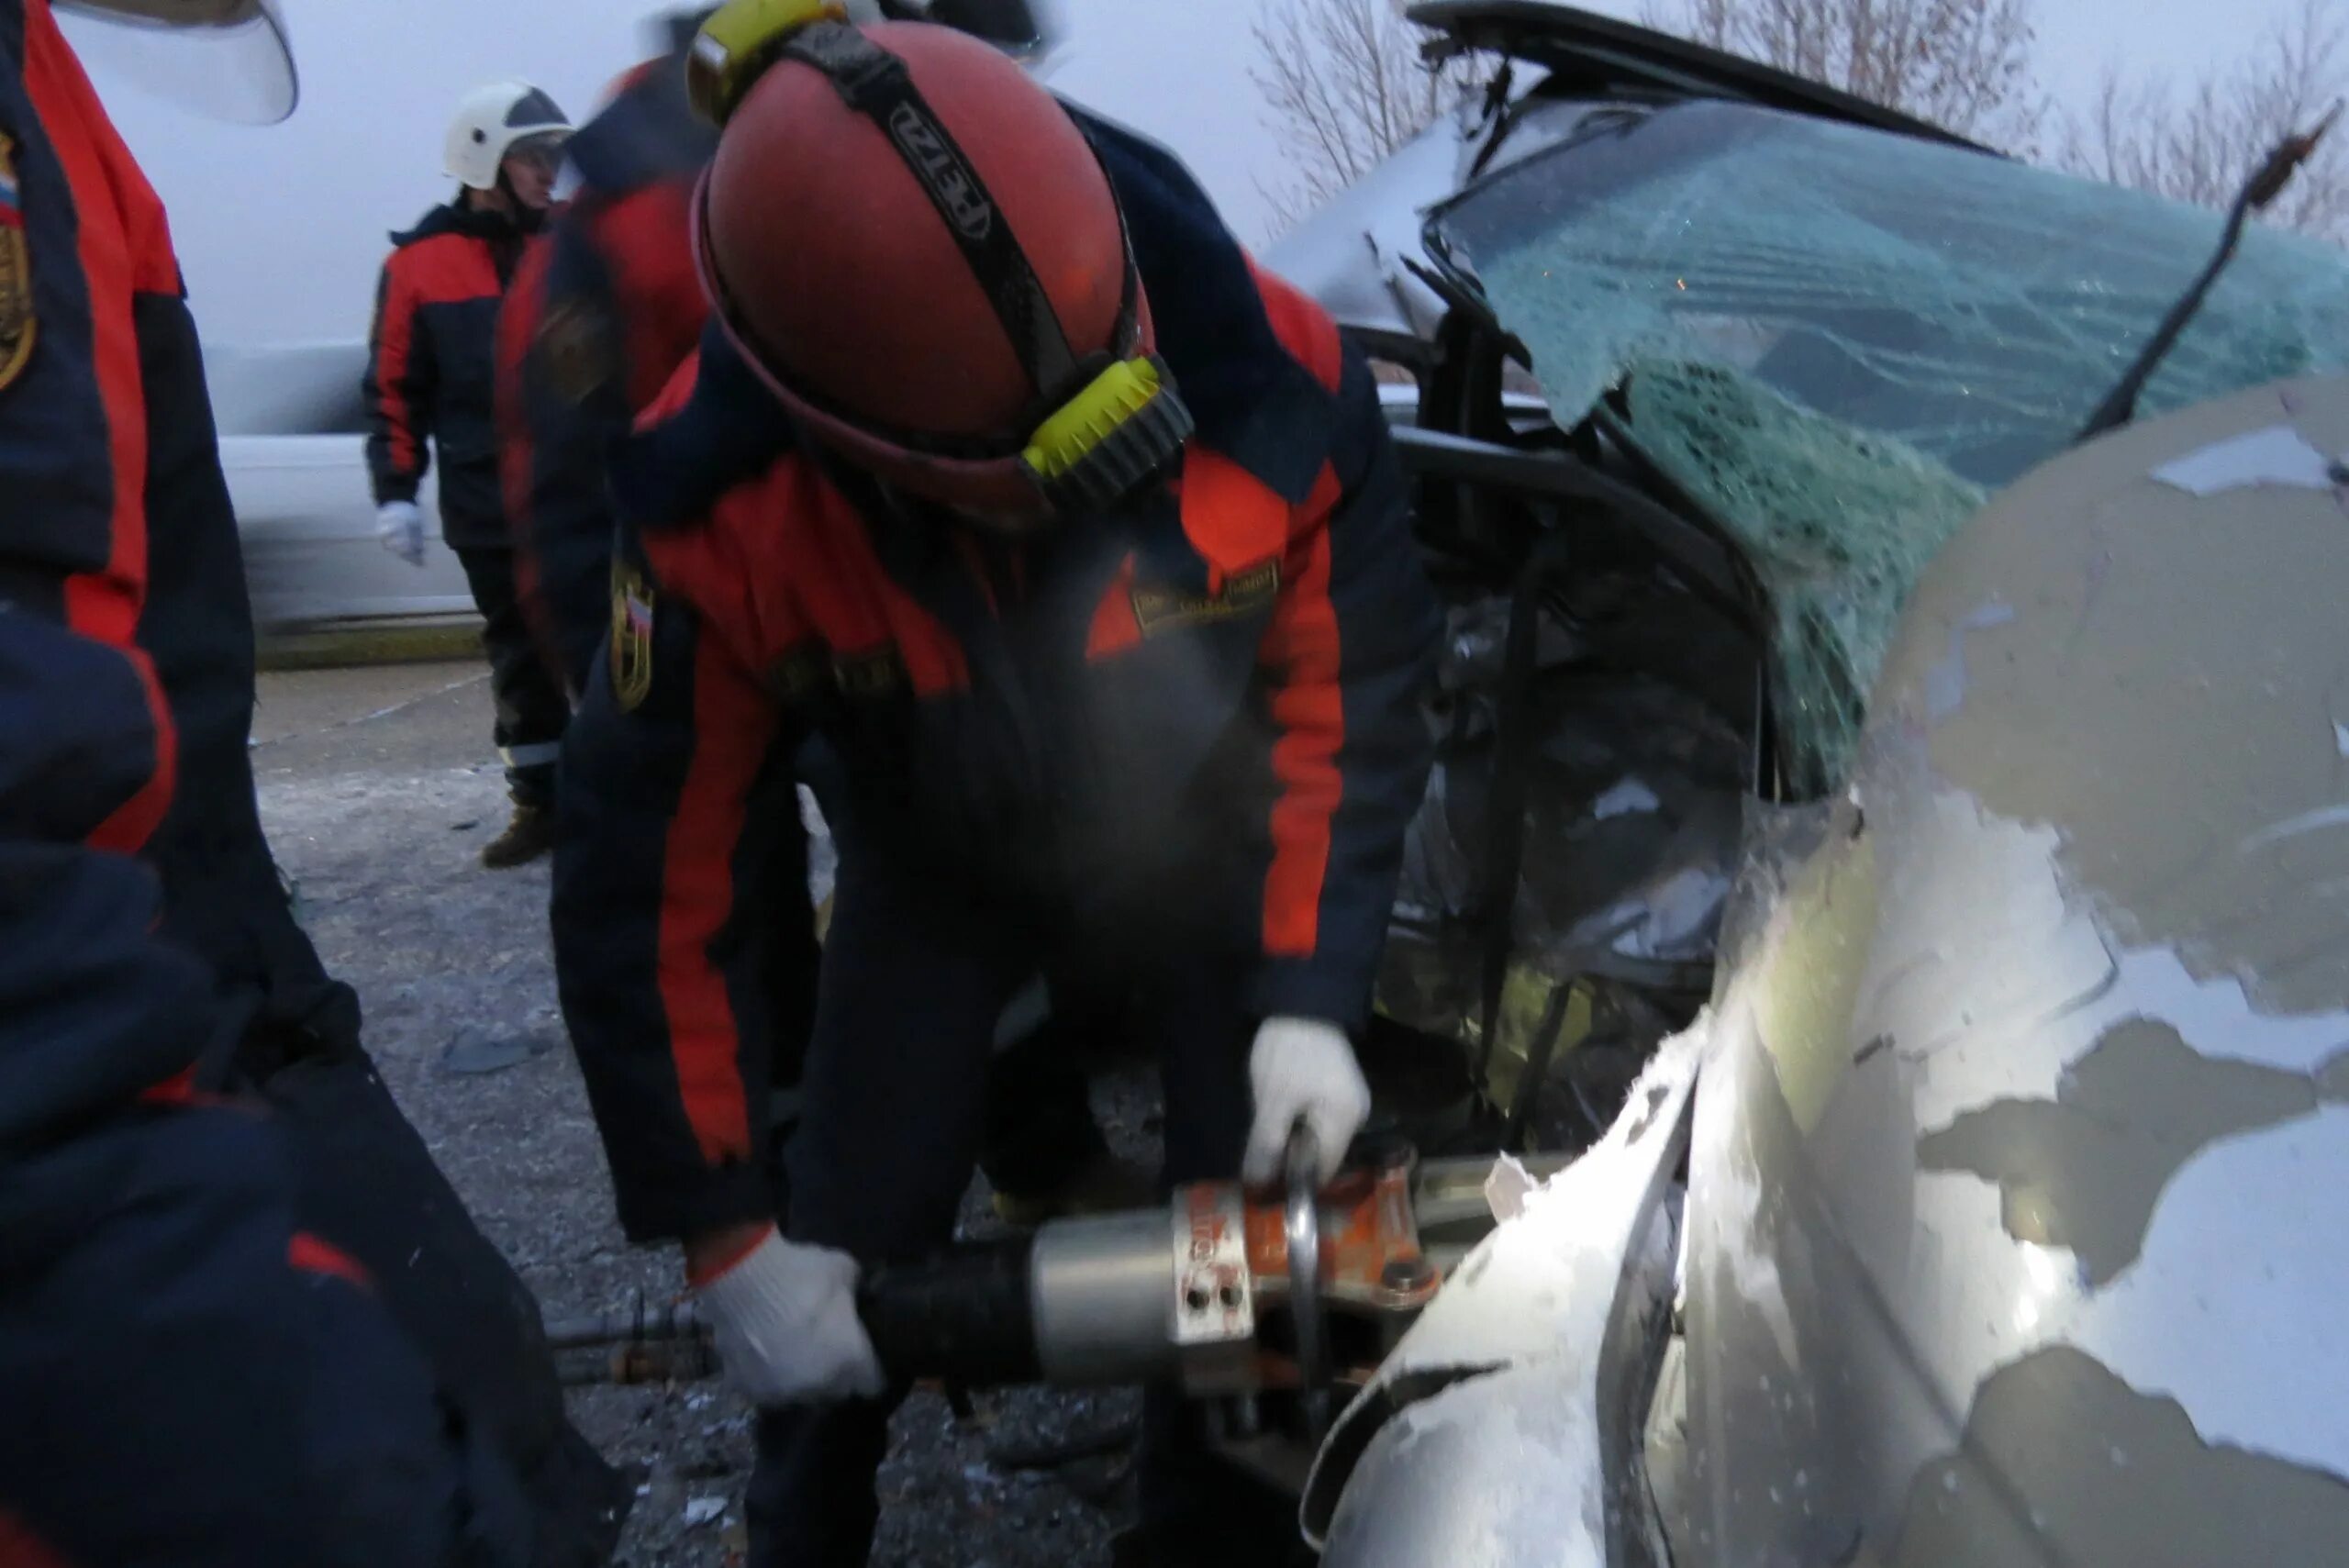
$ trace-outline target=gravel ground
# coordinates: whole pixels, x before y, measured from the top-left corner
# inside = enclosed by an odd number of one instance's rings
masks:
[[[547,864],[485,873],[474,857],[504,822],[503,784],[488,757],[489,695],[477,665],[439,664],[264,675],[253,751],[263,814],[281,864],[295,884],[304,920],[332,971],[357,987],[367,1012],[366,1041],[386,1081],[490,1238],[507,1253],[553,1318],[667,1303],[678,1285],[674,1255],[628,1247],[615,1225],[605,1167],[558,1016],[546,926]],[[884,1519],[874,1562],[916,1568],[1074,1568],[1101,1561],[1125,1498],[1120,1454],[1042,1473],[1017,1470],[990,1457],[1098,1433],[1131,1421],[1134,1399],[1028,1391],[985,1399],[974,1421],[957,1421],[939,1396],[918,1394],[897,1418],[894,1453],[881,1478]],[[740,1561],[749,1412],[714,1381],[685,1385],[579,1388],[571,1396],[573,1418],[610,1460],[640,1469],[639,1498],[618,1561],[641,1568],[707,1568]],[[1149,1091],[1130,1074],[1102,1084],[1099,1108],[1115,1141],[1136,1152],[1146,1140]],[[503,1072],[459,1076],[442,1063],[451,1048],[524,1040],[536,1053]]]

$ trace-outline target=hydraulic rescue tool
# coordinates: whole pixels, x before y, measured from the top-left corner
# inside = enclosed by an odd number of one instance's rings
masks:
[[[1319,1428],[1333,1390],[1359,1385],[1436,1293],[1445,1275],[1494,1224],[1485,1193],[1490,1157],[1422,1161],[1404,1143],[1377,1149],[1316,1191],[1311,1135],[1300,1126],[1286,1150],[1287,1180],[1277,1193],[1221,1180],[1182,1186],[1166,1207],[1058,1219],[1025,1236],[962,1244],[927,1262],[870,1270],[859,1289],[859,1309],[883,1362],[895,1376],[974,1387],[1040,1383],[1075,1386],[1172,1381],[1199,1398],[1294,1395],[1308,1432]],[[549,1326],[557,1349],[612,1351],[607,1375],[626,1382],[707,1371],[690,1305]],[[1527,1162],[1536,1176],[1564,1161]]]

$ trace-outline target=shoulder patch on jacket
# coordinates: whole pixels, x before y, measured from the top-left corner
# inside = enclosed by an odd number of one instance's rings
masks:
[[[540,323],[534,346],[547,376],[547,384],[564,404],[577,407],[596,394],[618,373],[618,357],[613,349],[608,323],[603,312],[589,301],[568,297],[551,306]]]
[[[1132,591],[1131,603],[1136,623],[1145,639],[1172,629],[1243,616],[1269,606],[1277,595],[1280,577],[1278,560],[1270,560],[1228,578],[1219,593],[1187,594],[1163,587],[1138,586]]]
[[[5,133],[0,133],[0,389],[5,389],[21,374],[31,356],[38,324],[34,314],[28,249],[19,201],[14,161],[15,144]]]
[[[609,653],[609,674],[616,701],[622,712],[632,712],[641,705],[650,692],[653,675],[652,636],[656,591],[644,574],[624,562],[614,562],[611,579],[611,626]]]

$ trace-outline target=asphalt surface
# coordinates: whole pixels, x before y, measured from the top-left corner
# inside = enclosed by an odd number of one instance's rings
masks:
[[[505,795],[489,739],[491,710],[484,670],[468,662],[279,673],[262,677],[253,755],[264,819],[305,922],[331,970],[357,987],[367,1013],[366,1041],[388,1084],[490,1238],[505,1251],[553,1318],[666,1304],[677,1294],[678,1263],[667,1251],[629,1248],[614,1223],[605,1165],[559,1017],[547,929],[548,864],[487,873],[475,857],[504,824]],[[1126,1460],[1118,1451],[1055,1468],[1028,1471],[1004,1462],[1014,1451],[1083,1440],[1131,1421],[1133,1399],[1027,1392],[983,1399],[976,1420],[958,1421],[937,1396],[918,1393],[901,1414],[881,1487],[885,1518],[873,1562],[918,1568],[1073,1568],[1101,1562],[1124,1500]],[[642,1568],[708,1568],[740,1561],[742,1492],[750,1459],[749,1414],[719,1384],[577,1388],[570,1399],[574,1420],[611,1460],[640,1470],[639,1496],[618,1561]],[[1103,1084],[1096,1098],[1114,1143],[1138,1153],[1148,1139],[1149,1094],[1130,1076]],[[449,1071],[452,1047],[459,1059],[515,1055],[515,1066],[472,1076]],[[965,1213],[983,1229],[976,1190]]]

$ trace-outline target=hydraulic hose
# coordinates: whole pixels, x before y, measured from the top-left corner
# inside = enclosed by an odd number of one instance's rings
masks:
[[[924,1262],[868,1270],[858,1288],[858,1311],[884,1367],[896,1380],[935,1379],[971,1387],[1029,1384],[1041,1379],[1030,1286],[1031,1237],[968,1246]]]

